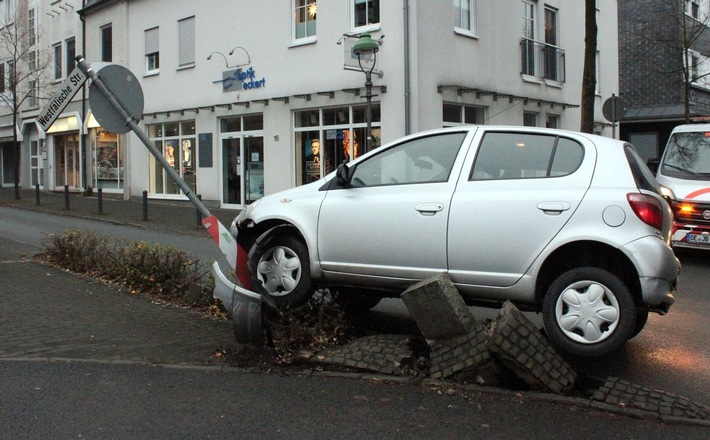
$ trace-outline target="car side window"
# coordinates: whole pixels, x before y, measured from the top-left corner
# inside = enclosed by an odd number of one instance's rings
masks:
[[[353,171],[351,183],[353,187],[375,186],[447,181],[462,143],[467,132],[455,132],[414,139],[388,149],[358,164]]]
[[[557,177],[570,174],[577,170],[581,164],[584,153],[583,147],[578,143],[570,139],[554,136],[525,133],[512,133],[493,132],[484,134],[469,180],[516,179],[551,177]]]

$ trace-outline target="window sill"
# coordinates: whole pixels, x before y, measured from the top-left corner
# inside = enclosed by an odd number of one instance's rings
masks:
[[[193,62],[192,64],[184,65],[185,66],[180,66],[176,69],[177,71],[186,70],[190,69],[195,68],[195,63]]]
[[[375,32],[379,32],[381,29],[381,24],[379,23],[375,23],[377,24],[373,24],[365,26],[355,27],[352,29],[352,33],[356,34],[369,33],[371,34]]]
[[[317,38],[313,37],[311,38],[305,38],[292,41],[292,42],[289,47],[291,48],[296,47],[304,46],[314,44],[317,42]]]
[[[563,87],[563,83],[562,82],[546,79],[544,81],[545,85],[556,88],[561,88]]]
[[[148,77],[157,76],[159,74],[159,70],[155,70],[153,71],[149,71],[144,74],[143,77]]]
[[[525,74],[521,74],[523,81],[531,83],[542,84],[543,84],[542,78],[537,77]]]
[[[475,33],[470,30],[467,29],[454,27],[454,33],[457,35],[474,39],[478,40],[478,36]]]

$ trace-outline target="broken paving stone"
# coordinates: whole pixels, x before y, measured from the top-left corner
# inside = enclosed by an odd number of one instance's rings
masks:
[[[508,301],[504,305],[499,316],[494,322],[490,329],[489,348],[510,368],[534,390],[562,394],[571,390],[576,380],[576,373],[572,368],[552,347],[545,337],[530,320],[525,317],[513,304]]]
[[[419,374],[419,353],[420,347],[425,345],[421,338],[403,335],[381,334],[357,339],[350,343],[340,347],[322,351],[312,358],[311,362],[356,368],[390,375]]]
[[[474,370],[478,367],[492,360],[492,356],[487,346],[486,342],[487,338],[486,333],[487,328],[484,322],[475,322],[473,331],[466,334],[452,338],[443,340],[437,340],[430,342],[430,358],[431,364],[430,377],[435,379],[446,378],[466,370]]]
[[[446,272],[437,276],[427,279],[413,285],[401,294],[401,298],[425,339],[430,340],[443,340],[466,334],[473,330],[476,321]]]
[[[694,403],[683,397],[637,384],[611,376],[607,381],[592,394],[592,399],[610,404],[659,413],[659,415],[694,419],[710,420],[710,409],[702,405]]]

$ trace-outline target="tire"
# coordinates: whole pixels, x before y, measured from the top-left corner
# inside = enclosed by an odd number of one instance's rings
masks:
[[[637,308],[627,287],[619,278],[606,270],[590,267],[583,267],[570,270],[562,274],[550,285],[543,302],[543,320],[546,332],[552,345],[564,353],[578,357],[594,357],[606,354],[619,348],[631,337],[636,326]]]
[[[634,329],[629,339],[633,338],[639,334],[643,329],[648,321],[649,313],[648,309],[639,307],[636,312],[636,320]]]
[[[261,238],[253,245],[248,258],[248,268],[253,287],[259,294],[268,296],[278,308],[300,306],[309,300],[314,292],[314,284],[311,277],[309,253],[305,244],[302,240],[281,230]]]

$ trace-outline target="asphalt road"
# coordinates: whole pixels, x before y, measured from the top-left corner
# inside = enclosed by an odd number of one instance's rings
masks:
[[[51,272],[26,258],[40,248],[44,233],[78,228],[102,231],[134,239],[166,240],[173,244],[187,240],[192,250],[211,243],[208,238],[184,236],[68,218],[32,213],[32,221],[16,210],[0,207],[0,278],[7,282],[0,286],[0,295],[40,293],[14,311],[5,306],[0,311],[0,322],[13,319],[41,327],[48,325],[49,316],[44,312],[42,298],[52,299],[52,290],[70,287],[71,298],[82,302],[65,313],[81,323],[71,334],[99,331],[100,323],[108,329],[101,339],[117,338],[118,343],[107,341],[133,353],[118,361],[101,351],[57,358],[32,351],[43,347],[26,347],[26,355],[0,356],[0,438],[211,438],[228,436],[243,438],[426,438],[468,437],[505,439],[534,438],[589,438],[601,436],[608,439],[707,439],[707,426],[675,425],[611,414],[579,406],[561,398],[559,404],[533,394],[460,389],[450,392],[445,388],[389,383],[381,378],[360,379],[298,375],[253,374],[228,367],[188,352],[158,368],[140,350],[152,350],[149,335],[160,331],[143,330],[144,338],[134,339],[129,334],[138,324],[127,321],[128,330],[120,329],[115,310],[106,310],[105,317],[83,322],[80,312],[98,298],[105,301],[98,286],[59,271]],[[225,328],[202,327],[191,341],[196,351],[210,352],[229,330],[227,323]],[[133,297],[119,297],[121,305],[143,310],[147,317],[157,309],[161,318],[147,318],[141,325],[157,324],[164,315],[185,312],[145,303]],[[663,375],[686,368],[673,361],[673,371],[662,363],[653,378],[674,382]],[[398,314],[396,302],[389,302],[375,313]],[[158,350],[152,347],[158,364],[174,350]],[[692,389],[664,388],[696,400]],[[49,350],[56,350],[64,341],[57,338]],[[176,345],[188,345],[184,338],[177,338]],[[695,382],[696,389],[708,383]],[[624,361],[636,362],[632,355]],[[182,316],[193,325],[193,318]],[[610,371],[620,367],[611,363]],[[638,382],[635,377],[620,376]],[[69,327],[70,319],[61,320]]]

